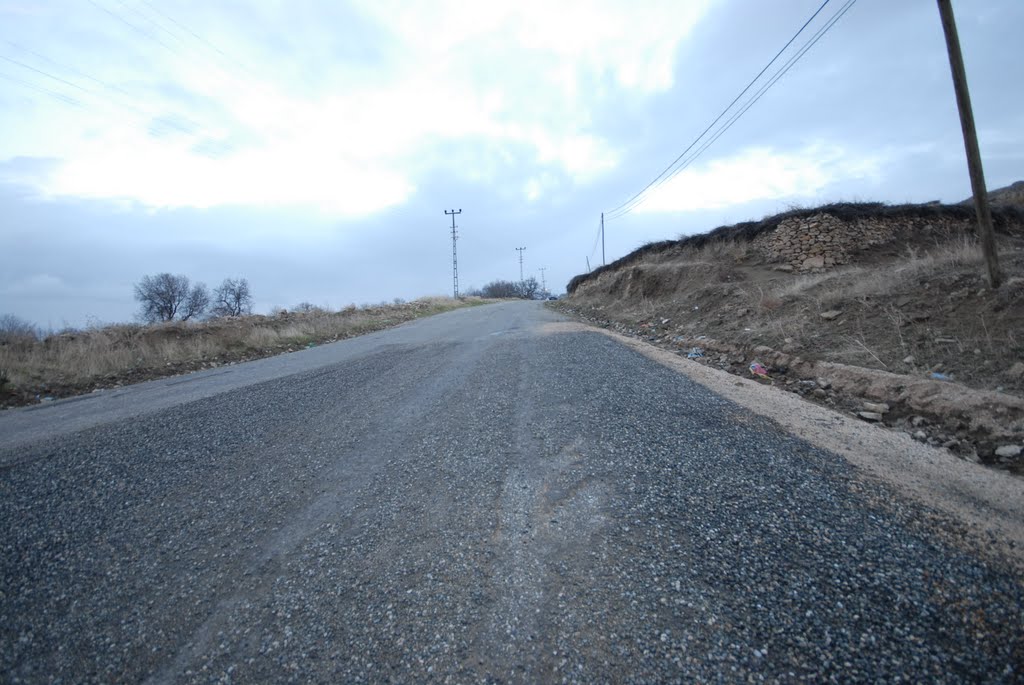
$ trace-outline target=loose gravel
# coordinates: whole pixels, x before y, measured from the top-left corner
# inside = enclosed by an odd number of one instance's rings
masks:
[[[394,345],[343,362],[193,401],[121,422],[37,441],[0,456],[0,633],[0,672],[6,682],[779,682],[1016,682],[1024,679],[1024,587],[1016,570],[949,545],[933,532],[943,516],[861,476],[846,460],[788,435],[777,426],[598,333],[538,334],[537,325],[556,317],[531,303],[484,307],[443,334]]]

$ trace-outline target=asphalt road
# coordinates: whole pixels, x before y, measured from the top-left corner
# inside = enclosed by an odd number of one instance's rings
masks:
[[[842,681],[1019,682],[1024,679],[1024,584],[1014,572],[944,544],[933,528],[947,524],[929,511],[862,480],[851,466],[598,333],[544,333],[542,324],[559,319],[539,302],[469,308],[323,348],[0,415],[0,680],[7,682],[545,682]]]

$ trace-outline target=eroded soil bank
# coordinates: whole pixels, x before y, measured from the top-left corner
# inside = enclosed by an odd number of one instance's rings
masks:
[[[963,459],[1024,474],[1024,212],[1013,206],[998,209],[997,241],[1004,279],[999,289],[989,288],[985,265],[970,216],[962,207],[921,205],[894,207],[873,205],[832,205],[798,211],[643,247],[609,265],[572,279],[569,296],[553,306],[582,321],[646,341],[695,362],[778,387],[867,423],[885,425],[929,446],[945,449]]]

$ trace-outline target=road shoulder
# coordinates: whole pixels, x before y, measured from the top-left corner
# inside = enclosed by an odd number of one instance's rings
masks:
[[[604,329],[574,322],[544,324],[539,331],[544,334],[579,333],[587,332],[603,334],[747,409],[774,421],[787,431],[815,446],[842,456],[868,478],[885,483],[901,494],[960,523],[959,531],[946,526],[937,527],[937,531],[961,547],[1008,562],[1019,570],[1024,570],[1024,480],[1008,473],[961,460],[950,454],[917,442],[905,434],[878,428],[801,399],[793,394],[693,362],[645,342]]]

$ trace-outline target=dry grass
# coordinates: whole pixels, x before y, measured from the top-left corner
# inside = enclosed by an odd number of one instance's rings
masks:
[[[279,312],[274,315],[219,319],[197,323],[169,323],[150,326],[116,325],[52,335],[43,340],[25,337],[0,341],[0,397],[6,406],[34,400],[36,395],[61,396],[74,394],[106,385],[115,385],[295,350],[309,345],[335,341],[460,307],[486,303],[478,297],[457,301],[450,298],[432,297],[408,303],[367,307],[348,306],[337,313],[316,307],[304,312]]]
[[[608,269],[581,283],[567,304],[599,320],[615,321],[655,337],[704,336],[751,348],[764,345],[810,359],[823,359],[908,374],[928,375],[935,370],[971,386],[1024,394],[1024,378],[1006,373],[1024,354],[1024,241],[1018,236],[1002,236],[1000,252],[1006,283],[996,292],[986,287],[984,261],[978,241],[970,233],[908,238],[899,251],[892,247],[855,255],[853,263],[818,273],[797,275],[781,272],[749,252],[749,245],[715,241],[697,245],[678,245],[649,253],[618,269]],[[838,315],[820,316],[832,310]]]
[[[888,269],[879,269],[862,266],[849,266],[822,273],[799,276],[777,287],[772,293],[780,299],[795,298],[814,292],[817,298],[824,303],[831,303],[886,294],[909,288],[941,271],[961,267],[981,267],[983,259],[977,240],[972,237],[962,236],[957,239],[937,246],[927,251],[909,247],[905,258],[894,263]]]
[[[748,221],[720,227],[706,233],[682,236],[677,240],[668,240],[649,243],[610,263],[573,278],[567,286],[568,295],[575,295],[578,288],[609,272],[614,272],[636,264],[647,263],[664,256],[678,255],[681,250],[749,243],[758,236],[776,229],[779,224],[788,219],[806,218],[819,213],[827,213],[847,223],[854,223],[863,219],[885,218],[890,220],[909,219],[939,220],[944,219],[974,221],[973,209],[965,205],[888,205],[866,202],[840,202],[812,208],[792,207],[786,212],[766,217],[758,221]],[[994,206],[991,211],[997,232],[1008,234],[1024,224],[1024,208],[1013,206]]]

